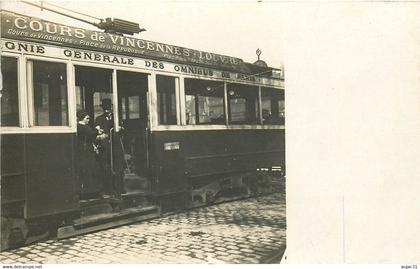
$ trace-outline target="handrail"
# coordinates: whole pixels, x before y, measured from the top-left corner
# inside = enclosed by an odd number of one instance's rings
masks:
[[[114,166],[113,149],[113,132],[114,128],[111,128],[109,133],[110,137],[110,155],[111,167],[111,171],[114,176],[115,174]]]

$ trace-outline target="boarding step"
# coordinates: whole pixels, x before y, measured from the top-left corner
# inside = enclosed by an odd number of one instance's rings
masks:
[[[152,206],[132,208],[128,208],[117,212],[103,213],[87,216],[85,216],[75,220],[73,225],[75,228],[91,226],[104,223],[109,221],[122,219],[128,217],[141,214],[145,214],[153,212],[158,211],[158,206]]]
[[[119,207],[122,209],[127,208],[139,207],[139,206],[143,207],[157,204],[157,201],[154,193],[146,191],[130,191],[132,192],[128,192],[121,195],[121,200],[122,202]]]
[[[80,200],[79,203],[79,208],[81,215],[82,216],[86,216],[99,214],[104,213],[110,213],[114,211],[114,209],[115,205],[121,203],[121,199],[111,198],[106,198],[104,199],[96,199]]]
[[[154,192],[153,192],[145,190],[133,190],[126,192],[120,195],[123,200],[128,199],[134,197],[155,197],[158,195]]]
[[[70,237],[77,235],[84,234],[97,231],[133,223],[138,222],[144,220],[155,218],[160,216],[160,208],[157,206],[149,206],[145,207],[130,208],[126,209],[117,212],[103,213],[87,216],[83,216],[78,219],[74,220],[73,225],[62,227],[59,228],[57,232],[57,238],[62,239]]]

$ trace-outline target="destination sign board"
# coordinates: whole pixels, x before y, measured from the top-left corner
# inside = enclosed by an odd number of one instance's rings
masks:
[[[172,61],[180,63],[202,65],[219,69],[246,73],[250,72],[249,68],[244,63],[242,59],[228,56],[171,45],[130,37],[89,30],[65,25],[47,21],[40,19],[2,10],[1,13],[1,37],[26,41],[33,41],[38,43],[51,44],[68,47],[91,50],[137,57],[144,57],[159,60]]]
[[[254,84],[269,87],[278,87],[284,90],[284,81],[275,78],[254,76],[252,75],[229,71],[224,71],[208,67],[199,66],[188,64],[173,63],[166,61],[153,60],[146,58],[135,57],[98,52],[64,47],[40,44],[41,43],[17,41],[15,40],[2,39],[0,44],[2,52],[21,53],[28,55],[50,57],[67,61],[70,60],[77,64],[77,62],[81,62],[101,64],[147,70],[153,70],[161,72],[166,72],[182,74],[199,78],[204,78],[221,79],[231,81]]]

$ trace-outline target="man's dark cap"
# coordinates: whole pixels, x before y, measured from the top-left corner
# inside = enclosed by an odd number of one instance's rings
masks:
[[[111,99],[107,98],[103,99],[102,98],[101,107],[104,109],[111,109]]]

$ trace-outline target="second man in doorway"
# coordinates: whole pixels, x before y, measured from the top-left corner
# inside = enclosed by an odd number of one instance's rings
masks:
[[[99,141],[99,162],[102,175],[104,192],[105,196],[108,195],[115,197],[120,195],[121,191],[121,181],[120,176],[121,165],[119,165],[120,161],[119,147],[113,147],[114,140],[120,138],[114,132],[114,118],[111,99],[106,98],[102,100],[101,105],[103,113],[95,119],[95,127],[98,131],[99,134],[103,134],[104,139]]]

